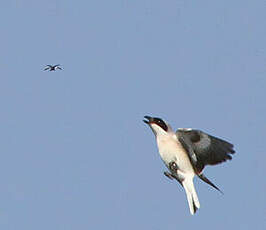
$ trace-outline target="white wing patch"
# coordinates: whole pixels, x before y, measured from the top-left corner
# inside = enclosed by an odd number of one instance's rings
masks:
[[[194,129],[190,128],[178,128],[178,130],[183,131],[192,131]]]

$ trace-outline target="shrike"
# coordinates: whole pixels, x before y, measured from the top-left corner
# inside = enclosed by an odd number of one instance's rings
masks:
[[[190,213],[193,215],[200,207],[199,201],[193,182],[194,175],[196,175],[202,180],[221,192],[222,191],[203,175],[203,170],[206,165],[213,165],[221,163],[227,160],[232,160],[231,154],[235,153],[232,144],[228,142],[207,134],[199,130],[183,128],[174,132],[169,124],[161,119],[155,117],[145,116],[146,120],[142,120],[149,125],[155,135],[158,148],[161,158],[170,172],[163,172],[169,179],[175,179],[184,187],[189,205]]]

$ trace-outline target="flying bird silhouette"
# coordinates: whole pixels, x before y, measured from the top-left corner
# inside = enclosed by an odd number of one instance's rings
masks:
[[[55,65],[47,65],[44,70],[44,71],[49,70],[50,71],[54,71],[58,69],[62,70],[62,69],[59,64]]]

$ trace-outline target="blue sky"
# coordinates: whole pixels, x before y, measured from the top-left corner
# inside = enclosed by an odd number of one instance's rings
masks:
[[[227,1],[147,0],[55,1],[11,0],[2,2],[0,10],[1,29],[0,58],[1,151],[0,172],[0,228],[7,230],[37,230],[136,229],[239,229],[266,229],[265,135],[266,39],[266,4],[263,0],[245,1]],[[198,128],[234,143],[236,151],[232,161],[213,167],[206,167],[205,174],[224,191],[224,196],[196,178],[195,185],[202,206],[195,216],[190,215],[184,191],[180,186],[163,176],[164,166],[159,157],[152,132],[142,121],[144,115],[158,116],[168,121],[173,128],[184,127]],[[61,64],[64,71],[48,72],[43,71],[45,64]]]

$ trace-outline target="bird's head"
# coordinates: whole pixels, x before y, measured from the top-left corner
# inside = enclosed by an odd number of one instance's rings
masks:
[[[145,123],[149,125],[156,137],[159,133],[161,135],[166,134],[172,131],[172,129],[170,125],[165,121],[160,118],[156,117],[145,116],[143,117],[147,120],[143,120]]]

